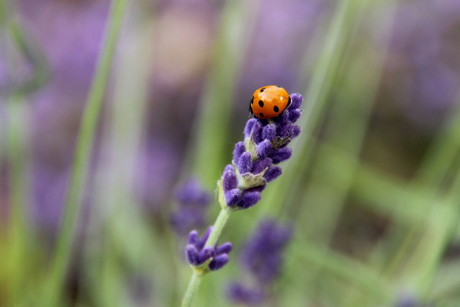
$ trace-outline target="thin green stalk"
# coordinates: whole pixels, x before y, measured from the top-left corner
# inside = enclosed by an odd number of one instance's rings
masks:
[[[181,307],[187,307],[191,306],[194,297],[198,289],[200,284],[203,277],[203,276],[204,275],[198,274],[194,272],[191,279],[186,292],[183,299]]]
[[[383,173],[370,172],[370,167],[362,168],[358,173],[355,190],[359,190],[358,195],[365,198],[386,213],[390,212],[401,223],[413,225],[406,232],[402,241],[400,229],[396,229],[380,245],[373,253],[373,258],[380,259],[389,246],[399,245],[397,251],[392,253],[390,261],[381,268],[387,277],[397,278],[401,275],[402,270],[409,258],[413,257],[414,243],[432,214],[432,205],[441,202],[437,197],[441,190],[441,184],[448,176],[455,158],[460,146],[460,141],[458,137],[460,129],[460,96],[450,118],[433,143],[423,161],[415,179],[408,184],[402,183],[394,185],[395,178],[390,178],[386,181]],[[390,184],[397,188],[391,188]]]
[[[28,244],[28,231],[26,209],[28,190],[27,178],[28,160],[26,155],[27,141],[26,128],[23,123],[27,121],[27,105],[24,105],[18,96],[15,95],[9,99],[7,118],[7,158],[9,169],[9,179],[11,190],[9,228],[9,239],[8,243],[10,253],[8,258],[9,262],[7,266],[11,272],[13,277],[9,286],[9,294],[13,305],[19,303],[23,297],[21,292],[27,279],[24,266],[27,261],[26,251]]]
[[[276,210],[281,210],[281,204],[289,203],[289,195],[292,191],[291,187],[293,182],[296,182],[296,178],[303,174],[305,162],[309,160],[311,147],[312,135],[315,129],[320,122],[328,103],[327,98],[331,91],[333,82],[341,62],[345,47],[351,32],[359,20],[355,14],[361,11],[362,7],[366,2],[362,0],[347,0],[339,2],[326,35],[327,39],[321,52],[312,76],[311,81],[304,96],[305,98],[303,115],[299,122],[302,132],[303,137],[293,144],[292,148],[295,153],[291,159],[291,162],[283,168],[283,180],[272,183],[271,189],[265,192],[261,207],[265,209],[261,214]],[[283,209],[282,213],[288,211]]]
[[[74,231],[80,217],[80,197],[82,193],[82,185],[87,170],[89,158],[99,117],[112,60],[127,0],[114,0],[111,4],[109,19],[102,52],[100,56],[90,92],[89,93],[85,110],[82,119],[74,156],[66,201],[65,211],[63,216],[61,228],[55,249],[51,264],[50,273],[45,295],[47,295],[48,306],[54,306],[59,304],[59,298],[62,291],[63,284],[72,251],[74,236]]]
[[[0,103],[4,102],[5,112],[5,122],[3,128],[5,132],[0,138],[0,148],[4,143],[7,166],[8,166],[9,199],[8,238],[6,251],[2,268],[7,271],[10,276],[7,283],[7,294],[5,300],[6,304],[13,305],[24,303],[24,289],[27,283],[27,275],[28,271],[27,252],[29,245],[29,232],[27,220],[27,209],[29,190],[28,172],[30,168],[28,154],[28,105],[24,103],[23,96],[19,93],[14,94],[11,90],[14,78],[20,66],[20,54],[24,52],[16,39],[13,30],[19,30],[21,25],[15,20],[16,12],[14,3],[10,0],[0,2],[0,40],[4,46],[5,58],[7,62],[7,81],[5,90],[0,98]]]
[[[9,23],[9,31],[12,38],[22,54],[28,61],[31,64],[33,73],[19,84],[13,84],[12,88],[8,89],[8,93],[19,94],[23,95],[36,90],[47,83],[50,75],[50,71],[48,63],[41,49],[36,45],[34,41],[23,28],[16,18]]]
[[[346,280],[353,287],[363,290],[363,292],[372,294],[371,297],[374,302],[382,303],[390,300],[391,296],[390,287],[386,280],[381,276],[377,270],[367,265],[346,256],[310,242],[304,237],[299,237],[292,244],[292,250],[295,255],[296,267],[299,261],[307,261],[309,266],[319,267],[323,268],[322,277],[327,279],[328,275],[337,276]]]
[[[0,0],[0,27],[2,44],[7,47],[2,51],[5,51],[8,64],[10,68],[7,86],[3,89],[2,96],[13,97],[15,94],[18,97],[23,96],[31,91],[36,90],[45,84],[49,78],[49,66],[42,51],[24,29],[18,16],[15,0]],[[33,72],[26,77],[21,76],[18,78],[13,77],[18,75],[17,69],[19,65],[21,57],[24,57],[31,66]]]
[[[223,208],[222,208],[217,218],[213,227],[213,229],[207,241],[206,246],[215,246],[223,228],[225,225],[228,219],[231,212],[229,209]]]
[[[436,201],[437,206],[430,210],[427,218],[424,224],[420,224],[417,229],[420,233],[416,243],[410,245],[411,249],[410,254],[403,252],[404,267],[399,271],[403,272],[401,281],[404,286],[409,286],[422,297],[427,297],[430,291],[433,282],[436,276],[436,272],[442,260],[445,251],[452,237],[457,229],[460,216],[460,208],[458,204],[460,181],[460,171],[457,171],[455,182],[446,196]]]
[[[411,194],[416,195],[415,191],[424,187],[427,191],[423,200],[418,202],[419,197],[413,196],[408,199],[401,199],[399,203],[406,206],[408,202],[413,206],[417,205],[417,209],[420,214],[420,219],[414,223],[405,235],[403,240],[398,249],[385,269],[386,274],[395,278],[401,273],[401,267],[403,267],[409,258],[413,258],[413,243],[418,233],[423,230],[427,221],[429,221],[432,214],[433,206],[436,202],[437,195],[442,192],[441,187],[442,181],[446,179],[451,171],[455,156],[458,152],[460,148],[460,140],[459,136],[460,126],[460,97],[459,95],[455,110],[445,128],[441,130],[438,136],[429,150],[420,168],[418,175],[410,185],[409,190]],[[395,238],[390,237],[388,241],[399,240],[399,234],[395,232]],[[382,249],[386,248],[386,244],[382,244]],[[451,186],[455,186],[454,182]]]
[[[429,291],[436,274],[436,270],[440,264],[443,254],[447,247],[450,240],[457,230],[460,217],[460,207],[458,201],[460,197],[460,169],[457,168],[457,172],[452,184],[449,189],[446,196],[442,200],[437,202],[439,204],[431,210],[424,229],[420,239],[417,243],[416,249],[407,257],[406,262],[407,269],[410,278],[412,278],[413,283],[420,294],[426,296]]]
[[[458,131],[460,131],[460,92],[456,102],[451,113],[451,117],[447,122],[444,128],[440,132],[430,147],[418,171],[417,177],[415,180],[414,185],[439,188],[446,175],[450,170],[450,166],[455,160],[456,155],[460,149],[460,139],[458,136]]]
[[[215,246],[220,235],[230,215],[231,211],[227,208],[225,204],[224,204],[215,222],[211,233],[207,241],[206,246],[207,247],[211,246]],[[203,274],[202,270],[200,269],[193,268],[193,274],[185,294],[182,303],[182,307],[188,307],[192,305],[193,298],[198,290]]]

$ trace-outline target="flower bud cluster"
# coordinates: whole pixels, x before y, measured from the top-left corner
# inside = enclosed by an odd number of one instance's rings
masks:
[[[202,274],[203,274],[209,271],[215,271],[220,269],[228,263],[229,259],[228,255],[232,249],[232,244],[228,242],[218,246],[213,247],[205,245],[209,237],[213,227],[209,227],[201,240],[196,230],[190,232],[187,246],[186,247],[186,258],[188,263],[192,266],[200,269]]]
[[[226,166],[222,177],[220,181],[219,191],[221,195],[221,205],[224,203],[226,207],[236,210],[249,208],[255,205],[261,198],[261,193],[265,188],[267,183],[272,181],[281,175],[282,171],[278,164],[290,158],[292,154],[292,149],[287,146],[289,142],[300,134],[300,127],[293,124],[301,117],[301,112],[300,108],[303,97],[299,94],[293,94],[291,97],[292,101],[291,105],[278,116],[276,118],[267,120],[254,118],[248,120],[244,132],[245,136],[245,140],[237,143],[234,150],[232,163]]]

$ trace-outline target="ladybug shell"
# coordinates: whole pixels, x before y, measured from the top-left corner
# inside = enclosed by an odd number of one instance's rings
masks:
[[[273,85],[269,85],[260,88],[256,90],[250,102],[249,111],[256,117],[262,119],[268,119],[273,118],[277,116],[283,112],[291,103],[291,99],[289,95],[285,89],[279,86]]]

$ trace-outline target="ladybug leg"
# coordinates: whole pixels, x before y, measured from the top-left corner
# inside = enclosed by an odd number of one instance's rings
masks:
[[[249,107],[249,110],[248,119],[254,117],[254,115],[251,109],[251,107]]]
[[[286,108],[288,108],[291,104],[292,100],[291,102],[291,98],[289,95],[289,98],[288,103]]]
[[[251,107],[253,103],[254,99],[254,95],[251,99],[251,101],[250,101],[248,109],[251,115],[252,114],[253,115],[252,107]]]

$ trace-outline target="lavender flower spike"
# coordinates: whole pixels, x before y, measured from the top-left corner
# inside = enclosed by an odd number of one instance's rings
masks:
[[[256,204],[262,198],[261,193],[269,182],[274,180],[282,174],[280,166],[274,165],[289,159],[293,151],[287,147],[290,141],[300,134],[300,127],[294,124],[299,118],[301,114],[300,108],[303,97],[299,94],[291,94],[291,105],[276,117],[269,119],[262,119],[254,118],[247,121],[244,131],[244,141],[237,143],[233,152],[232,164],[227,165],[218,183],[218,198],[221,210],[214,224],[200,241],[197,231],[192,231],[189,236],[189,240],[186,250],[186,257],[194,272],[182,302],[182,307],[190,307],[194,296],[198,288],[202,275],[210,271],[218,270],[227,264],[229,260],[228,254],[232,248],[230,242],[217,247],[218,238],[232,211],[250,208]],[[238,293],[241,301],[259,300],[260,292],[246,292],[241,288],[234,288],[234,293]],[[279,253],[272,252],[265,255],[276,273],[279,261]],[[268,264],[260,269],[258,279],[268,279],[272,277],[268,272]],[[264,263],[267,259],[259,259]]]
[[[202,274],[220,269],[228,263],[229,259],[228,255],[232,249],[232,244],[228,242],[216,247],[205,246],[212,230],[210,226],[200,241],[197,231],[194,230],[190,232],[188,242],[185,251],[186,261],[198,272],[202,275]]]
[[[283,162],[290,158],[292,154],[292,150],[287,146],[289,142],[300,134],[300,127],[294,124],[300,117],[302,112],[300,108],[303,99],[300,94],[291,94],[292,103],[288,108],[276,117],[271,119],[265,120],[254,118],[248,120],[244,132],[244,142],[238,142],[235,147],[233,154],[233,165],[227,165],[219,183],[219,200],[222,207],[234,210],[246,209],[255,205],[261,198],[261,192],[265,187],[267,183],[272,181],[281,175],[282,171],[280,167],[273,165]]]

